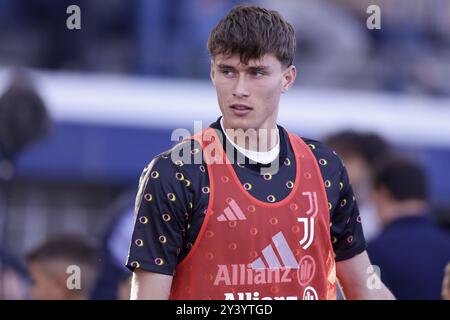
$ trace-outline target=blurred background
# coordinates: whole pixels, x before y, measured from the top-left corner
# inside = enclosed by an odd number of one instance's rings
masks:
[[[172,146],[171,133],[175,128],[185,128],[194,134],[194,121],[201,121],[205,128],[220,115],[214,89],[209,79],[209,56],[205,44],[211,29],[239,1],[225,0],[69,0],[0,0],[0,171],[2,190],[0,198],[1,219],[0,252],[2,256],[3,279],[11,279],[7,274],[8,270],[16,270],[18,282],[10,284],[3,280],[3,298],[32,298],[27,288],[30,284],[25,258],[29,252],[58,234],[77,235],[81,246],[89,237],[89,245],[99,256],[101,275],[94,280],[86,298],[123,298],[130,275],[124,266],[133,223],[133,208],[140,172],[153,157]],[[375,238],[381,230],[370,196],[370,168],[387,148],[416,160],[423,168],[428,180],[430,211],[440,226],[450,229],[450,0],[284,0],[266,1],[245,1],[280,11],[296,29],[298,78],[294,87],[281,101],[278,123],[302,136],[329,142],[344,159],[363,214],[363,222],[368,240]],[[70,30],[66,28],[67,7],[74,4],[81,8],[81,30]],[[381,29],[369,30],[366,25],[367,6],[377,4],[381,10]],[[349,166],[359,159],[355,171]],[[350,143],[358,139],[359,149]]]

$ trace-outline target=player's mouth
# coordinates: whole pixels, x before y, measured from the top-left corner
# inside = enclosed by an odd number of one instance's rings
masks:
[[[253,108],[243,104],[234,104],[230,106],[230,108],[236,116],[244,116],[248,114]]]

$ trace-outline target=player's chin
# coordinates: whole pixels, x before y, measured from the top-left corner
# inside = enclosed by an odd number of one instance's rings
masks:
[[[252,121],[252,119],[240,117],[238,118],[231,118],[228,122],[232,128],[238,129],[242,129],[244,130],[254,128],[254,121]]]
[[[255,126],[253,126],[256,121],[255,122],[254,114],[250,114],[255,111],[253,109],[252,112],[244,115],[237,115],[233,113],[230,113],[224,114],[224,119],[231,127],[236,128],[245,129],[249,128],[253,128]]]

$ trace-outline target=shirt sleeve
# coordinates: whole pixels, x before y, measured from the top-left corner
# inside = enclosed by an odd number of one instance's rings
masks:
[[[335,260],[338,261],[349,259],[366,250],[367,246],[362,227],[361,220],[356,198],[355,198],[348,176],[347,170],[346,170],[341,161],[339,188],[339,197],[337,202],[332,209],[331,220],[331,239],[335,255]]]
[[[141,174],[135,205],[135,216],[134,227],[126,266],[133,271],[138,268],[152,272],[169,275],[173,275],[178,261],[178,256],[183,245],[183,240],[186,227],[186,219],[189,209],[189,197],[181,168],[172,162],[170,156],[162,154],[151,161]]]

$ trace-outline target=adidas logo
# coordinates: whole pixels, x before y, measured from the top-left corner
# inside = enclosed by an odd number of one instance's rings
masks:
[[[218,265],[218,269],[214,281],[214,286],[223,285],[229,286],[244,285],[254,285],[272,283],[288,283],[292,281],[290,274],[293,269],[297,269],[298,282],[303,286],[308,284],[313,278],[316,272],[316,266],[313,258],[309,255],[305,256],[298,263],[282,232],[279,232],[272,237],[272,243],[266,246],[262,251],[262,256],[248,264]],[[310,300],[317,299],[317,293],[312,290],[304,297]],[[230,294],[229,299],[234,299],[234,295]],[[313,217],[310,219],[305,221],[313,221]]]
[[[293,268],[298,270],[299,266],[282,232],[278,232],[272,239],[274,247],[270,244],[262,250],[262,256],[249,264],[234,264],[229,266],[225,265],[218,265],[218,270],[214,281],[214,285],[224,285],[228,286],[235,285],[254,285],[270,283],[288,283],[292,281],[290,274]]]
[[[299,267],[294,255],[287,242],[282,232],[280,232],[273,236],[272,239],[274,246],[274,248],[271,243],[262,250],[262,255],[265,261],[260,257],[251,263],[251,267],[254,269],[270,269],[285,268],[298,269]]]
[[[245,220],[247,219],[243,212],[234,199],[229,202],[229,206],[228,206],[224,209],[224,213],[217,217],[217,221],[221,222],[230,221],[241,220]]]

